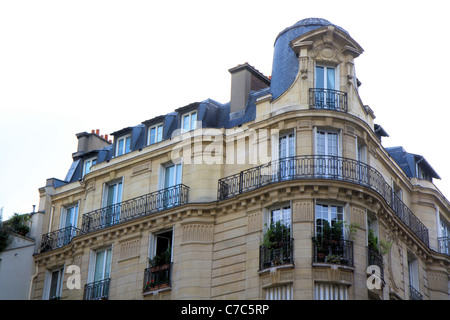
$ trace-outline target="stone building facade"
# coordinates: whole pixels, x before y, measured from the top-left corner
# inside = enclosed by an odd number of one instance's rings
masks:
[[[432,182],[439,177],[423,156],[408,153],[402,148],[384,148],[380,140],[388,134],[375,121],[374,111],[362,102],[358,92],[360,83],[355,74],[355,60],[364,51],[346,30],[323,19],[307,18],[280,32],[275,42],[272,75],[267,77],[247,63],[231,69],[231,102],[224,104],[209,99],[182,107],[172,112],[114,132],[111,140],[95,131],[78,133],[78,149],[73,155],[73,162],[64,180],[48,179],[45,187],[40,188],[40,212],[45,212],[39,250],[34,257],[37,272],[33,284],[33,299],[375,299],[449,299],[450,254],[449,249],[450,204]]]

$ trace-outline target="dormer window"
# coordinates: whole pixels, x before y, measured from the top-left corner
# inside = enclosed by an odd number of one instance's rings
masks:
[[[182,116],[182,128],[183,132],[186,132],[197,129],[196,128],[197,118],[197,111],[194,111],[187,113]]]
[[[83,177],[91,171],[91,167],[96,164],[97,158],[91,158],[84,160],[83,167]]]
[[[148,140],[147,144],[150,145],[159,142],[163,140],[163,125],[162,123],[148,128]]]
[[[119,156],[130,152],[131,150],[131,136],[129,135],[127,136],[125,136],[118,139],[116,146],[116,156]]]

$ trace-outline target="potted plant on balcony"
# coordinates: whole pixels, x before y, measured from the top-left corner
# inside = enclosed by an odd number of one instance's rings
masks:
[[[26,222],[30,221],[29,215],[25,214],[21,215],[17,213],[15,213],[8,223],[9,226],[12,230],[20,235],[24,236],[28,233],[30,229],[28,225],[26,225]]]
[[[154,257],[149,259],[149,263],[151,268],[152,268],[152,271],[157,271],[162,270],[165,266],[170,264],[171,260],[171,255],[170,248],[167,248],[167,250],[155,255]]]
[[[264,235],[263,240],[262,247],[268,251],[269,261],[271,265],[279,265],[283,264],[283,260],[287,257],[284,256],[289,254],[285,251],[284,242],[290,240],[290,230],[289,226],[280,221],[276,222],[271,224],[268,228]]]

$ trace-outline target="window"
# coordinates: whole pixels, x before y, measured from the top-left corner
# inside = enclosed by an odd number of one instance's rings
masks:
[[[295,136],[294,132],[284,134],[279,137],[278,152],[279,166],[279,170],[278,175],[279,173],[281,179],[285,179],[292,178],[295,173],[295,159],[292,158],[295,156]],[[274,174],[277,168],[274,168]]]
[[[327,228],[328,226],[332,229],[336,227],[338,222],[341,224],[343,223],[344,219],[343,207],[341,206],[324,204],[316,204],[315,208],[316,230],[316,236],[326,236]]]
[[[293,291],[292,284],[285,284],[287,285],[282,285],[273,287],[266,289],[265,290],[265,299],[268,300],[293,300]]]
[[[109,294],[109,288],[111,268],[112,254],[112,247],[110,246],[105,248],[99,249],[91,252],[89,269],[88,278],[88,283],[85,287],[84,298],[86,300],[94,300],[107,299]]]
[[[119,139],[118,140],[116,146],[116,156],[119,156],[130,152],[131,150],[131,136],[126,136]]]
[[[116,223],[120,220],[120,214],[121,208],[120,203],[122,200],[122,180],[117,181],[109,183],[105,185],[103,202],[103,206],[106,210],[105,211],[105,225],[112,225]]]
[[[45,288],[44,299],[53,300],[62,298],[61,297],[62,288],[63,286],[64,268],[61,268],[50,271],[48,271],[46,277],[45,284]]]
[[[339,133],[334,131],[317,130],[316,137],[316,154],[320,156],[333,156],[337,157],[340,153],[339,146]]]
[[[269,224],[274,224],[279,221],[290,228],[291,224],[291,210],[290,206],[285,206],[276,209],[270,210]]]
[[[334,131],[316,130],[315,138],[315,151],[316,155],[315,164],[315,174],[318,175],[339,177],[342,170],[340,169],[339,160],[338,158],[340,154],[339,133]]]
[[[337,76],[336,68],[331,66],[316,66],[315,73],[315,88],[335,90],[336,88],[337,79],[336,74]]]
[[[96,164],[97,164],[97,158],[92,158],[84,160],[83,167],[83,177],[90,172],[91,172],[91,167]]]
[[[172,187],[181,183],[182,166],[181,163],[179,164],[171,164],[164,166],[163,174],[164,178],[163,183],[163,188],[168,188]]]
[[[108,248],[99,250],[95,252],[95,257],[93,275],[93,282],[95,282],[103,280],[110,278],[112,248],[110,247]]]
[[[348,300],[348,286],[344,285],[325,283],[315,283],[315,300]]]
[[[336,90],[339,86],[338,81],[339,77],[338,76],[337,68],[330,66],[316,66],[315,71],[315,107],[322,109],[340,109],[342,102]]]
[[[189,113],[183,115],[182,120],[182,130],[183,132],[187,132],[193,130],[195,130],[197,125],[197,111],[193,111]]]
[[[78,212],[78,203],[76,203],[76,204],[64,207],[61,209],[60,224],[60,229],[66,228],[67,227],[75,227],[77,226]]]
[[[149,145],[162,141],[163,137],[163,126],[162,124],[158,124],[149,128],[148,135],[148,142],[147,144]]]
[[[407,255],[408,269],[409,280],[410,290],[410,299],[415,299],[420,295],[419,290],[419,276],[418,261],[416,257],[412,254],[409,251]]]

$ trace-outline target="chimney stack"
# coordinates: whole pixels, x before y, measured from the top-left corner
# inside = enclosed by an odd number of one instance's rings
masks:
[[[231,89],[230,112],[230,119],[236,118],[241,116],[244,114],[247,104],[249,95],[252,90],[256,91],[270,86],[270,79],[265,76],[253,67],[247,63],[246,63],[230,69],[231,77]]]

